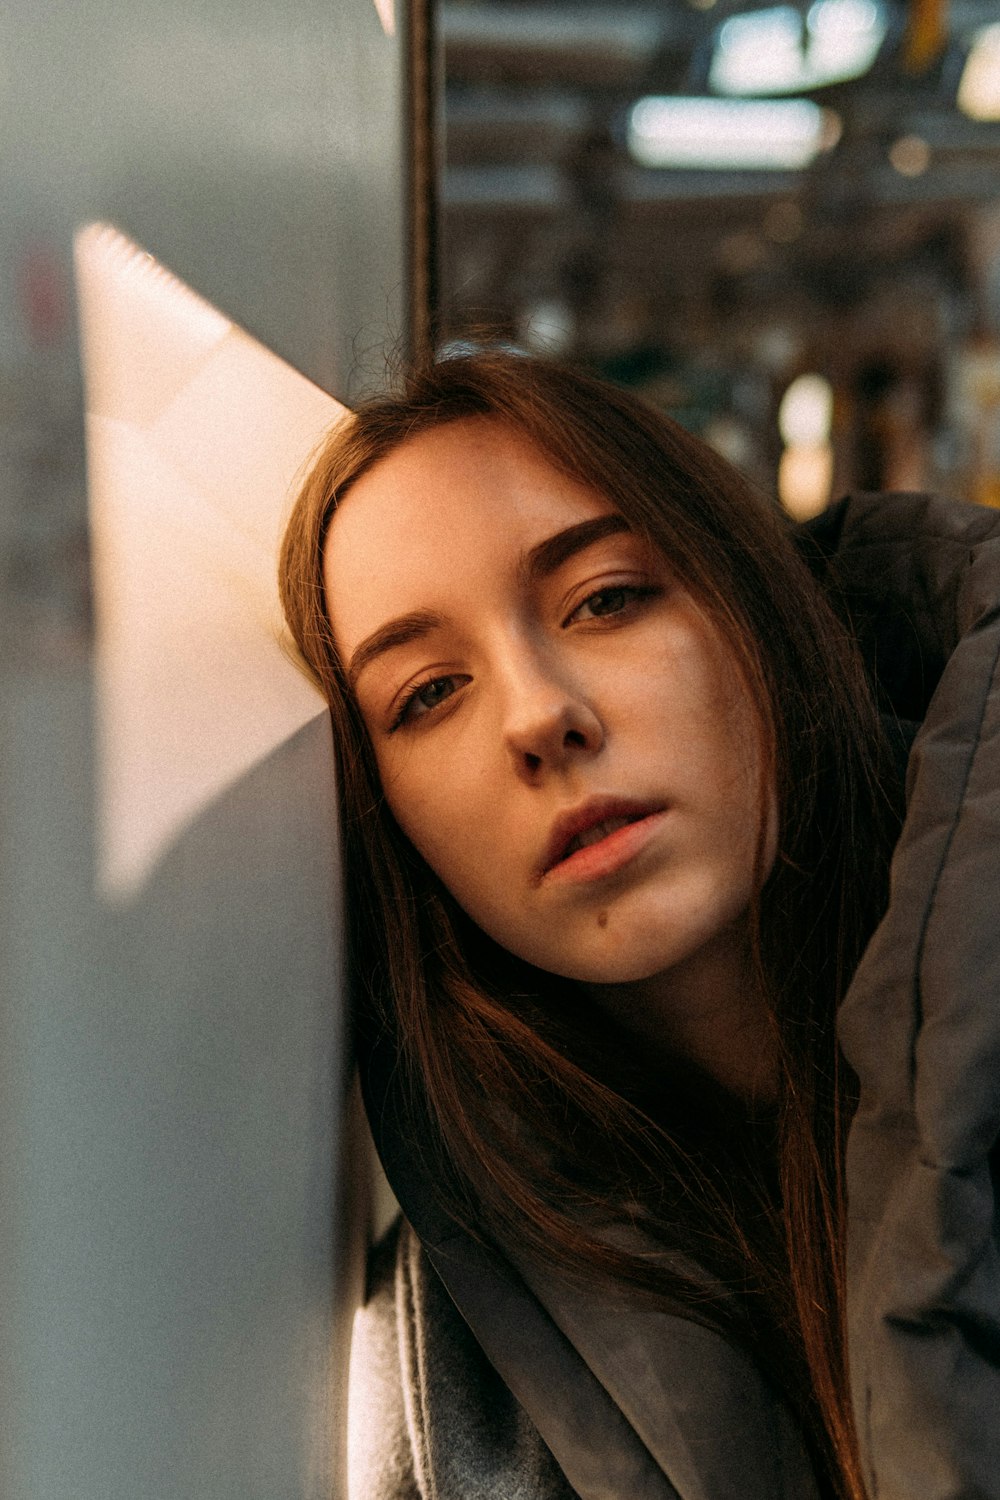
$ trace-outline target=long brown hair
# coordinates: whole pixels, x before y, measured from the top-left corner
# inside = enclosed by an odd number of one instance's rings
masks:
[[[302,489],[283,542],[280,571],[283,605],[298,648],[331,705],[339,763],[348,883],[348,952],[366,1025],[384,1025],[397,1039],[399,1067],[431,1128],[441,1194],[450,1214],[481,1234],[536,1254],[575,1276],[612,1278],[722,1327],[752,1348],[798,1411],[828,1492],[848,1500],[864,1496],[845,1371],[842,1137],[850,1089],[834,1038],[835,1009],[883,906],[893,818],[883,788],[885,751],[874,702],[854,647],[796,552],[783,516],[702,442],[629,395],[568,367],[486,349],[414,369],[398,392],[376,399],[335,428]],[[487,417],[518,429],[562,473],[600,493],[655,545],[726,637],[757,709],[764,775],[778,786],[779,854],[753,905],[753,974],[768,1005],[781,1074],[777,1111],[735,1121],[733,1105],[685,1066],[652,1080],[626,1065],[613,1075],[606,1062],[611,1021],[589,1006],[571,983],[538,973],[497,948],[471,923],[401,833],[384,804],[366,731],[338,659],[324,596],[321,556],[330,519],[353,482],[411,435],[467,417]],[[616,1221],[640,1227],[659,1253],[638,1252],[604,1231]]]

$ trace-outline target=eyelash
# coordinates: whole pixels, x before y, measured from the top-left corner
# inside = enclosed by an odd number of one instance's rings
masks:
[[[629,604],[635,605],[663,593],[661,586],[618,584],[605,586],[586,596],[567,618],[563,628],[569,625],[582,608],[605,595],[624,594],[628,599],[622,610],[612,611],[609,617],[613,618],[625,612]],[[450,681],[452,677],[463,674],[446,674],[439,677],[429,677],[415,684],[405,697],[396,716],[389,727],[389,734],[405,726],[409,722],[414,722],[409,717],[410,711],[422,692],[437,684]],[[425,705],[425,713],[418,715],[417,719],[429,717],[438,705]],[[453,695],[449,693],[440,702],[445,701]],[[591,618],[602,619],[607,617],[598,615]]]
[[[629,597],[627,603],[636,604],[661,594],[662,588],[651,585],[622,584],[606,585],[586,596],[572,612],[564,624],[568,624],[584,606],[604,595],[623,594]],[[612,617],[626,611],[617,610],[612,612]],[[592,618],[606,618],[603,616],[595,616]]]

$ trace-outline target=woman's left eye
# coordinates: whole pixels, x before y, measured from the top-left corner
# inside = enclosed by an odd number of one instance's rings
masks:
[[[390,728],[390,732],[432,713],[438,706],[452,695],[468,679],[464,676],[446,675],[428,679],[416,685],[406,696]]]
[[[574,609],[566,623],[582,618],[601,618],[622,613],[632,605],[659,594],[660,590],[656,587],[619,584],[607,586],[589,595]]]

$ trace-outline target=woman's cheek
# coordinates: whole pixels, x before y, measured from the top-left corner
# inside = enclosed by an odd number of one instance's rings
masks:
[[[448,771],[443,767],[440,775],[422,774],[412,763],[406,767],[387,768],[382,775],[382,784],[390,810],[404,835],[440,878],[448,884],[452,868],[464,845],[459,814],[462,798],[461,793],[449,780]]]

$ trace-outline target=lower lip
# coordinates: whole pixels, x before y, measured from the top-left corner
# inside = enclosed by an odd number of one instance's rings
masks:
[[[569,882],[590,882],[612,874],[626,865],[642,851],[659,830],[666,816],[666,811],[661,811],[624,826],[595,843],[578,850],[549,869],[543,878],[546,884]]]

